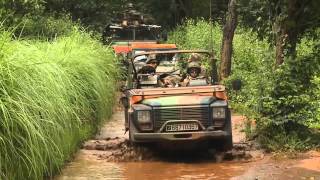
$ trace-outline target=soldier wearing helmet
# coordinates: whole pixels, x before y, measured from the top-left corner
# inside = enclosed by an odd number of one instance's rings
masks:
[[[156,57],[156,54],[150,54],[147,59],[146,62],[147,65],[150,66],[151,66],[156,69],[157,65],[158,67],[159,62]]]
[[[206,72],[204,67],[203,67],[201,63],[202,59],[202,56],[200,54],[196,53],[192,53],[189,57],[188,59],[188,63],[190,63],[194,62],[199,64],[200,70],[201,70],[199,74],[202,76],[206,76]]]
[[[160,62],[156,59],[156,55],[154,54],[150,54],[147,58],[147,59],[144,66],[140,69],[139,69],[138,73],[145,74],[152,74],[156,73],[156,69],[159,63]]]
[[[195,60],[197,61],[189,61],[188,65],[187,66],[187,77],[183,80],[182,85],[183,86],[188,86],[190,81],[193,80],[206,78],[203,76],[199,74],[203,71],[202,70],[201,65],[199,61],[200,60]]]
[[[191,61],[190,63],[189,61],[187,68],[187,72],[191,78],[197,78],[199,75],[201,71],[201,67],[199,62]]]

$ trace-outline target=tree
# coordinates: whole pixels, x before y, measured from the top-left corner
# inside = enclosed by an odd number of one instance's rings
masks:
[[[236,28],[237,24],[237,19],[236,0],[230,0],[228,6],[228,11],[226,17],[226,21],[223,30],[223,35],[221,53],[220,75],[220,79],[226,78],[230,75],[231,71],[231,67],[232,47],[232,43],[234,35],[234,32]]]
[[[283,64],[285,55],[295,57],[296,53],[296,45],[302,37],[307,33],[313,33],[315,29],[319,27],[320,21],[320,11],[317,9],[320,5],[320,1],[316,0],[305,0],[303,1],[295,0],[240,0],[240,7],[241,21],[244,26],[251,28],[258,33],[260,38],[267,38],[271,44],[276,45],[276,58],[275,63],[278,65]]]

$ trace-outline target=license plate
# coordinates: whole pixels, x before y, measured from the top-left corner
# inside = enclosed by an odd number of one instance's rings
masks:
[[[185,123],[181,124],[176,124],[166,125],[166,129],[167,133],[169,130],[169,132],[178,131],[183,131],[198,130],[199,128],[197,123]]]

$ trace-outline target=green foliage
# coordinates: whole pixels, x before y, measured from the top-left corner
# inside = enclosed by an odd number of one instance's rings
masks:
[[[313,148],[319,147],[319,142],[320,134],[316,132],[305,126],[301,125],[293,124],[278,125],[274,125],[266,126],[262,129],[259,129],[259,135],[258,139],[262,146],[267,149],[272,151],[283,152],[287,152],[304,151]]]
[[[312,95],[313,93],[313,101],[311,102],[313,107],[316,107],[315,112],[315,118],[310,121],[306,122],[310,125],[308,126],[318,129],[320,129],[320,74],[318,74],[313,78],[312,82],[313,90]]]
[[[177,26],[177,28],[173,31],[169,32],[168,39],[168,43],[173,43],[177,44],[178,47],[182,49],[198,49],[211,50],[211,41],[210,43],[211,36],[211,32],[210,23],[207,21],[203,19],[196,19],[198,20],[188,19],[183,25]],[[213,48],[217,53],[217,57],[220,57],[220,53],[218,53],[220,50],[222,35],[221,27],[219,25],[215,24],[212,28],[212,36]]]
[[[235,79],[240,79],[243,84],[242,89],[236,94],[232,90],[229,94],[230,98],[232,102],[238,104],[237,106],[243,106],[242,109],[248,109],[248,111],[258,111],[260,107],[261,102],[271,90],[273,62],[275,56],[272,49],[270,49],[269,44],[265,41],[258,40],[257,34],[248,30],[244,29],[238,28],[235,33],[233,44],[232,74],[226,81],[225,83],[230,90],[231,88],[231,81]],[[248,112],[247,115],[251,114],[250,116],[256,113]]]
[[[258,33],[259,38],[264,39],[269,39],[270,41],[274,40],[274,35],[280,31],[279,26],[281,24],[285,26],[287,31],[295,31],[295,32],[299,39],[302,38],[305,33],[315,33],[314,29],[317,28],[320,21],[320,15],[317,7],[319,7],[319,1],[315,0],[304,1],[290,0],[284,0],[280,1],[276,0],[239,0],[239,13],[241,17],[241,24],[246,27],[252,28],[256,32]],[[289,34],[290,37],[294,34]]]
[[[116,79],[118,75],[118,71],[113,59],[112,52],[101,45],[95,40],[91,39],[90,35],[75,28],[69,36],[61,37],[52,42],[11,40],[11,34],[5,31],[1,31],[0,36],[0,109],[0,179],[41,179],[45,176],[52,176],[64,163],[76,149],[79,143],[97,130],[102,121],[111,115],[114,98]]]
[[[253,112],[258,109],[261,102],[271,90],[273,62],[274,56],[273,50],[269,48],[269,45],[267,41],[258,40],[257,34],[246,29],[238,28],[235,33],[233,45],[232,75],[223,83],[227,85],[228,89],[231,89],[231,81],[235,79],[241,79],[243,83],[243,87],[241,91],[236,93],[230,90],[229,96],[236,108],[244,110],[247,109],[247,113],[250,117],[257,113]],[[196,20],[187,20],[184,25],[179,26],[173,31],[169,33],[168,43],[176,43],[179,48],[186,49],[210,49],[210,23],[202,19]],[[212,29],[213,47],[218,59],[220,56],[220,51],[222,36],[222,29],[219,25],[215,24]]]
[[[61,35],[68,35],[76,24],[71,19],[71,17],[64,12],[63,13],[49,12],[45,9],[47,4],[46,2],[37,0],[33,1],[13,1],[10,0],[6,1],[0,1],[0,18],[1,26],[12,29],[13,36],[20,38],[34,38],[51,39]]]
[[[71,21],[70,17],[67,16],[63,17],[56,18],[52,16],[34,16],[30,17],[24,17],[21,22],[15,29],[15,36],[20,38],[37,39],[52,39],[58,36],[65,35],[69,35],[72,31],[74,27],[76,24]]]
[[[320,70],[319,48],[318,47],[313,50],[311,54],[293,59],[292,58],[286,59],[285,64],[280,67],[275,73],[275,79],[272,91],[268,100],[265,101],[263,105],[264,107],[262,113],[266,116],[273,120],[272,122],[276,124],[281,124],[286,123],[290,121],[297,123],[303,124],[307,121],[310,121],[315,118],[316,107],[312,105],[314,100],[314,95],[312,83],[312,79],[319,74]]]
[[[319,65],[319,48],[311,49],[317,45],[317,41],[313,40],[308,37],[302,38],[301,42],[297,46],[297,58],[293,59],[286,59],[284,64],[276,70],[274,65],[275,51],[270,45],[267,40],[260,40],[256,32],[241,27],[236,30],[233,43],[232,70],[231,76],[223,82],[229,90],[228,93],[232,108],[238,112],[244,114],[249,119],[245,130],[248,136],[254,136],[258,135],[260,142],[267,148],[273,150],[302,150],[317,146],[318,141],[315,141],[316,133],[309,129],[311,127],[319,127],[320,121],[319,116],[319,83],[319,74],[320,70]],[[202,20],[188,20],[184,25],[180,26],[175,30],[169,34],[169,42],[176,43],[182,48],[209,48],[208,44],[210,36],[210,27],[208,23]],[[215,43],[214,47],[219,56],[222,29],[215,25],[213,38]],[[236,92],[231,89],[231,82],[236,79],[241,79],[242,83],[242,89]],[[256,127],[251,127],[251,121],[253,118],[256,122]],[[304,132],[300,132],[303,128]]]
[[[272,90],[268,97],[263,102],[261,111],[262,117],[257,120],[258,133],[260,133],[260,137],[259,139],[264,146],[272,150],[305,150],[314,147],[320,146],[319,139],[319,133],[311,129],[314,128],[319,128],[320,121],[319,116],[319,103],[320,99],[318,94],[319,90],[318,76],[320,71],[319,46],[315,46],[313,51],[308,50],[297,54],[305,54],[294,59],[286,59],[284,64],[274,72],[274,82],[272,86]],[[309,49],[305,47],[300,49],[301,50]]]

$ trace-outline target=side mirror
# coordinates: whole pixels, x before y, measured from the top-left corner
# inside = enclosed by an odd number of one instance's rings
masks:
[[[161,36],[162,40],[163,41],[167,41],[168,37],[167,33],[162,33],[162,38]]]
[[[218,83],[218,79],[217,64],[216,66],[217,59],[213,58],[211,58],[211,64],[212,62],[211,67],[212,65],[211,69],[212,68],[211,72],[212,70],[211,75],[211,84],[216,84]]]
[[[125,85],[121,85],[119,90],[122,92],[125,92],[127,89]]]
[[[120,100],[122,104],[124,107],[124,108],[128,108],[129,106],[129,102],[127,97],[121,97]]]
[[[236,80],[232,80],[231,85],[232,83],[232,89],[237,91],[241,89],[242,85],[242,81],[239,79],[234,79]]]

